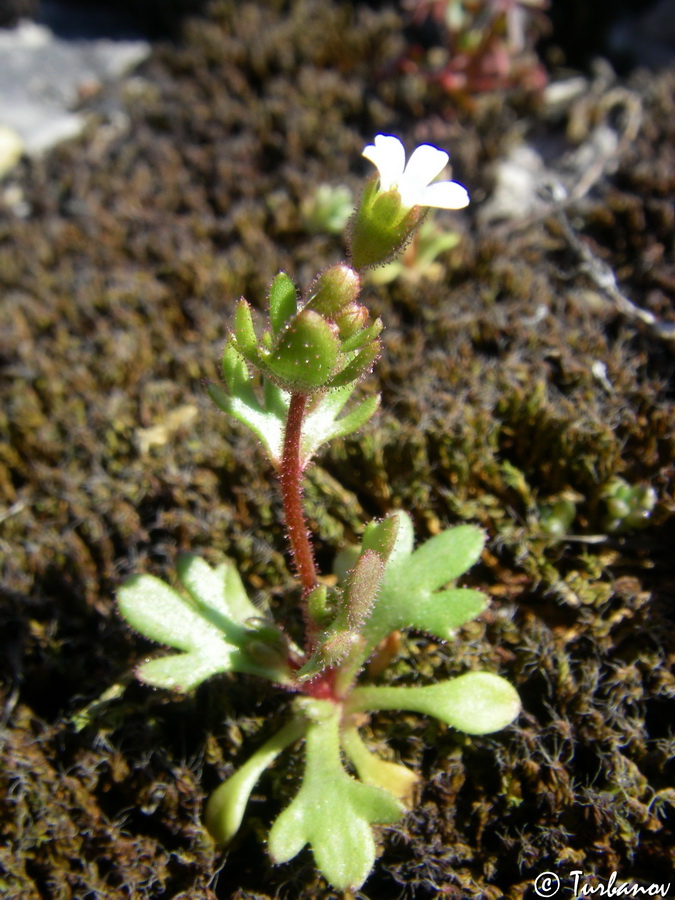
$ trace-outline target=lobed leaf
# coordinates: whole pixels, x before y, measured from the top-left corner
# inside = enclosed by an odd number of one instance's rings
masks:
[[[312,718],[306,732],[306,758],[303,780],[299,792],[286,810],[277,818],[269,834],[268,847],[273,860],[279,863],[289,861],[308,843],[311,847],[317,867],[336,890],[358,889],[372,870],[375,858],[375,846],[371,824],[396,822],[402,815],[402,807],[390,793],[378,787],[361,783],[346,773],[340,759],[340,707],[328,701],[311,701],[305,705]]]
[[[270,460],[278,467],[281,462],[285,425],[287,417],[290,395],[268,379],[262,378],[262,399],[258,399],[246,361],[232,343],[228,343],[223,354],[222,367],[227,389],[217,384],[209,384],[207,390],[214,404],[249,428],[262,443]],[[305,418],[301,443],[302,463],[305,467],[321,446],[332,439],[353,433],[370,419],[379,407],[379,395],[368,397],[344,415],[339,415],[355,390],[356,384],[350,384],[329,390],[318,396]]]
[[[454,527],[437,534],[414,551],[404,574],[417,585],[430,591],[438,589],[466,572],[479,559],[485,543],[485,536],[483,531],[475,526],[467,524]]]
[[[235,565],[228,560],[213,568],[204,560],[194,554],[182,553],[177,556],[177,572],[181,581],[197,604],[204,613],[217,613],[243,625],[246,620],[260,615],[260,611],[249,599]]]
[[[342,437],[352,433],[365,424],[378,409],[380,401],[379,395],[367,398],[345,415],[338,419],[340,413],[355,390],[356,384],[349,384],[342,387],[327,391],[310,410],[304,422],[301,447],[303,464],[305,467],[323,444],[337,437]]]
[[[186,556],[178,561],[182,577],[191,595],[186,598],[158,578],[150,575],[135,575],[126,580],[118,590],[118,607],[125,620],[137,631],[149,639],[184,652],[145,662],[136,671],[142,680],[159,687],[188,691],[215,673],[228,671],[248,672],[281,683],[289,683],[290,677],[286,662],[277,658],[276,665],[259,663],[241,649],[251,632],[243,626],[242,616],[249,618],[251,611],[257,615],[257,609],[242,597],[243,587],[231,562],[214,569],[195,557]]]
[[[207,386],[207,391],[215,404],[250,429],[262,443],[268,456],[277,467],[281,461],[283,443],[284,419],[277,409],[267,410],[259,403],[250,384],[233,385],[229,394],[218,385],[212,383]]]
[[[136,676],[142,681],[155,687],[184,692],[193,690],[210,677],[236,668],[234,660],[239,655],[236,650],[229,652],[225,658],[222,653],[209,654],[201,650],[184,653],[172,654],[142,663],[136,669]]]
[[[118,591],[118,604],[120,612],[129,624],[146,637],[159,643],[188,651],[207,649],[221,650],[224,645],[223,636],[218,627],[207,620],[196,608],[162,580],[150,575],[133,575],[125,581]]]
[[[451,638],[457,628],[478,616],[486,608],[487,600],[480,591],[461,588],[440,589],[472,566],[479,557],[484,544],[484,533],[474,525],[461,525],[440,533],[412,552],[412,522],[405,513],[397,512],[398,531],[389,559],[377,602],[364,630],[368,648],[372,648],[394,630],[412,628],[433,634],[443,640]],[[369,540],[371,524],[364,535],[364,543]]]

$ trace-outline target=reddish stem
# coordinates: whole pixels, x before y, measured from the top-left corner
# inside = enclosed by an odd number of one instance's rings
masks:
[[[308,398],[305,394],[293,393],[291,397],[285,432],[280,474],[281,489],[290,546],[297,574],[302,586],[305,599],[318,583],[312,545],[305,519],[302,501],[303,489],[302,481],[304,469],[301,451],[302,429]],[[301,688],[303,693],[319,699],[335,699],[335,672],[328,668]],[[309,615],[305,601],[306,641],[306,652],[311,655],[316,643],[316,627]]]
[[[317,575],[313,552],[305,519],[302,501],[302,487],[303,467],[301,457],[301,445],[302,429],[308,396],[301,393],[292,393],[290,402],[285,432],[280,474],[282,496],[290,546],[297,574],[306,595],[317,586]]]

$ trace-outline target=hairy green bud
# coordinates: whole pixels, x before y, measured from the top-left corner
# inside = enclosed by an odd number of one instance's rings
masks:
[[[308,392],[321,388],[330,380],[336,365],[339,347],[339,340],[334,329],[321,315],[311,310],[302,310],[278,337],[268,357],[263,359],[271,374],[277,378],[279,385],[286,389],[301,392]]]
[[[343,311],[353,303],[360,294],[360,278],[355,270],[343,263],[331,267],[320,274],[310,289],[308,299],[304,309],[315,311],[331,321],[336,321]]]

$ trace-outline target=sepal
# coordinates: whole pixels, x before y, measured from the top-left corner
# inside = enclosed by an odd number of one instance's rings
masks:
[[[388,262],[408,241],[421,221],[422,211],[418,205],[408,208],[403,206],[399,192],[395,187],[385,191],[379,191],[379,178],[375,174],[367,183],[358,206],[347,228],[348,250],[351,264],[358,271]]]
[[[252,315],[250,305],[243,296],[236,307],[234,321],[234,335],[237,349],[245,358],[253,360],[256,358],[256,354],[257,340],[253,323]]]
[[[268,354],[260,354],[259,363],[277,382],[282,389],[306,393],[310,393],[324,386],[329,382],[336,366],[340,344],[339,339],[330,323],[318,313],[310,309],[303,309],[286,326],[277,338]]]
[[[357,353],[329,382],[329,387],[335,388],[345,386],[360,379],[371,370],[381,351],[381,344],[379,340],[373,340]]]
[[[257,396],[248,366],[232,342],[228,342],[223,353],[222,368],[225,381],[225,388],[218,384],[212,383],[207,386],[208,393],[215,405],[249,428],[262,443],[268,456],[275,465],[279,465],[281,460],[285,418],[288,407],[288,397],[274,384],[266,382],[262,402]]]
[[[297,312],[297,290],[292,280],[286,273],[280,272],[273,280],[270,289],[269,301],[270,311],[270,324],[275,335],[283,329]]]

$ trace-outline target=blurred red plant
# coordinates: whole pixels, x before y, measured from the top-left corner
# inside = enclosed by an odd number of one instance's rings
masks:
[[[534,93],[546,85],[548,77],[534,50],[537,40],[549,30],[550,22],[544,11],[548,8],[549,0],[402,0],[413,22],[419,25],[430,19],[441,29],[445,54],[439,65],[431,62],[427,53],[424,62],[420,47],[412,47],[401,64],[405,71],[419,71],[450,94],[469,97],[480,92],[517,87]]]

